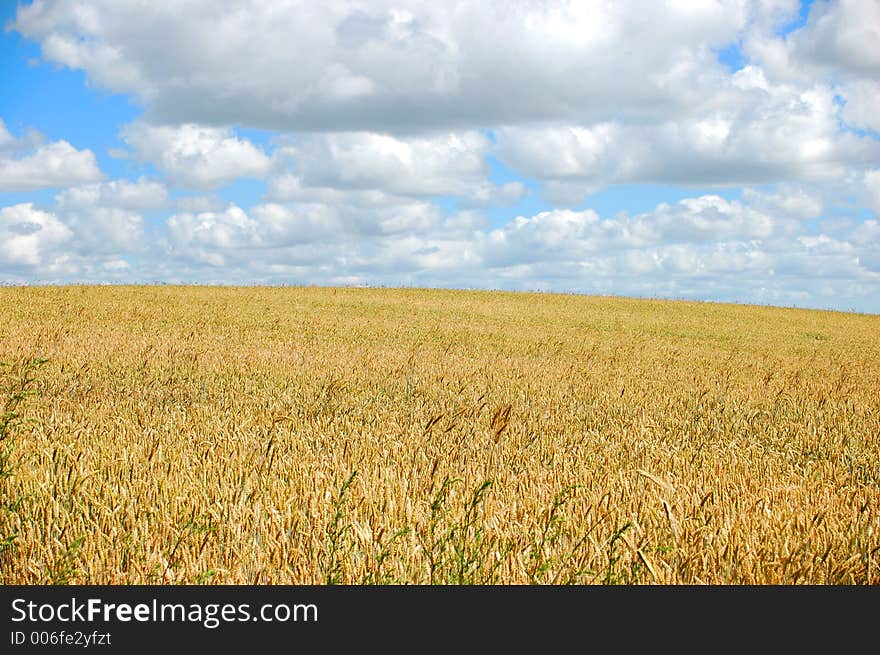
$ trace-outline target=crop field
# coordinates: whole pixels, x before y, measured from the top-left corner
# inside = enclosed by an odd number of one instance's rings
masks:
[[[732,305],[542,294],[401,289],[154,287],[6,287],[0,294],[0,583],[402,584],[877,584],[880,580],[880,316]]]

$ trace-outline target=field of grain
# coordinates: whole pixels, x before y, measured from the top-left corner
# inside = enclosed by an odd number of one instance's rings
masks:
[[[880,316],[746,306],[540,294],[379,289],[155,287],[0,288],[0,540],[1,583],[139,583],[744,584],[876,584],[880,579]]]

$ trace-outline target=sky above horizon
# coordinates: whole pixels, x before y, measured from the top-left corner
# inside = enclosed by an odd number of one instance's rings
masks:
[[[354,285],[534,290],[749,303],[880,313],[880,0],[668,0],[664,2],[518,0],[406,1],[187,0],[147,4],[133,0],[38,1],[0,4],[0,76],[0,284],[147,283]]]

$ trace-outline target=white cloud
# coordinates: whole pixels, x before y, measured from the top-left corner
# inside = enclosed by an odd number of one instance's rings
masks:
[[[85,257],[138,252],[144,248],[143,237],[143,217],[138,213],[117,208],[94,207],[86,209],[82,208],[65,211],[62,216],[75,235],[74,247]]]
[[[375,189],[338,189],[327,187],[317,187],[305,186],[300,178],[292,173],[284,173],[271,177],[269,181],[268,199],[276,201],[295,201],[307,203],[344,204],[359,207],[382,207],[401,202],[401,198]]]
[[[860,263],[868,269],[876,273],[880,274],[880,220],[874,219],[869,219],[855,229],[852,234],[852,241],[856,243],[860,244],[859,255]]]
[[[255,249],[269,251],[307,244],[327,244],[331,245],[354,244],[363,239],[380,238],[404,234],[415,235],[427,232],[440,223],[440,212],[434,205],[424,202],[410,201],[371,209],[353,205],[328,204],[315,202],[291,205],[268,203],[256,205],[247,212],[234,204],[221,211],[175,214],[167,219],[169,240],[178,255],[212,263],[245,256],[247,251]],[[270,256],[265,253],[259,257]]]
[[[504,227],[487,230],[485,218],[468,211],[442,220],[427,221],[420,229],[381,230],[380,211],[374,213],[371,225],[356,222],[355,215],[329,205],[258,205],[247,212],[233,205],[223,212],[178,215],[169,219],[169,235],[176,256],[183,260],[229,267],[263,279],[295,270],[299,276],[314,275],[320,280],[323,265],[336,273],[376,284],[390,280],[420,282],[443,280],[442,285],[471,283],[510,288],[562,288],[590,292],[662,289],[686,295],[708,288],[713,278],[723,281],[732,297],[749,291],[749,285],[764,280],[784,289],[817,275],[861,281],[869,286],[879,282],[858,258],[865,248],[849,241],[807,234],[801,220],[806,201],[786,205],[784,193],[753,192],[749,197],[764,207],[787,207],[788,212],[765,213],[749,205],[711,195],[685,199],[674,205],[660,204],[652,211],[633,216],[602,217],[594,211],[555,210],[518,218]],[[744,274],[750,281],[738,288],[736,278]]]
[[[880,125],[880,106],[877,99],[880,94],[880,4],[873,0],[839,0],[835,2],[817,2],[812,5],[806,25],[782,39],[771,33],[753,32],[745,38],[745,50],[755,64],[760,66],[774,83],[807,86],[821,84],[834,89],[846,104],[841,117],[854,128],[877,130]]]
[[[0,268],[5,269],[35,268],[52,265],[57,258],[61,257],[60,249],[72,236],[71,232],[54,214],[37,209],[30,203],[22,203],[17,205],[0,208]]]
[[[457,197],[463,207],[485,207],[511,204],[525,195],[527,188],[520,182],[496,184],[488,180],[489,168],[486,158],[490,151],[490,141],[484,134],[469,132],[434,134],[423,137],[401,137],[363,132],[339,134],[307,135],[277,149],[274,156],[280,171],[269,180],[268,200],[312,202],[374,208],[406,205],[414,200],[435,197]]]
[[[527,193],[525,185],[521,182],[510,182],[502,184],[483,183],[476,187],[469,190],[464,196],[462,205],[470,208],[487,207],[511,204],[524,197]]]
[[[228,203],[218,196],[208,195],[193,195],[176,198],[172,204],[177,211],[189,213],[210,212],[222,211],[226,207]]]
[[[844,238],[808,234],[799,216],[783,217],[763,213],[749,205],[709,195],[685,200],[634,216],[602,217],[591,209],[578,212],[555,210],[517,219],[505,227],[486,230],[486,221],[477,213],[467,212],[434,222],[418,233],[356,230],[346,214],[333,207],[262,205],[245,212],[235,206],[220,214],[178,216],[170,228],[174,257],[167,270],[171,280],[203,279],[306,283],[441,286],[553,290],[825,306],[869,307],[880,286],[872,222]],[[767,206],[784,195],[762,192],[751,197]]]
[[[2,125],[3,129],[0,133],[0,145],[4,145],[4,151],[0,152],[0,192],[10,192],[31,191],[44,188],[63,187],[103,179],[92,150],[78,150],[65,140],[38,145],[23,152],[17,152],[17,143]]]
[[[837,0],[833,2],[816,2],[812,4],[807,22],[803,27],[781,39],[771,30],[750,31],[745,35],[744,46],[747,55],[766,70],[769,77],[780,82],[814,83],[821,78],[829,78],[838,81],[845,79],[870,79],[880,73],[880,9],[880,5],[874,0]]]
[[[123,138],[136,150],[140,158],[154,164],[167,175],[171,182],[181,186],[204,189],[222,186],[242,177],[262,178],[268,174],[272,166],[270,158],[260,149],[246,139],[237,138],[230,129],[210,128],[188,123],[177,126],[154,126],[139,121],[122,129]]]
[[[38,214],[43,225],[54,225],[56,239],[44,240],[43,255],[27,260],[46,276],[81,279],[160,280],[175,282],[373,284],[553,290],[871,309],[880,287],[880,234],[873,219],[832,236],[812,231],[802,219],[815,210],[808,196],[801,197],[795,187],[749,191],[741,202],[710,195],[684,199],[640,214],[605,217],[592,210],[552,210],[518,218],[503,227],[489,227],[486,218],[474,210],[442,217],[433,205],[413,200],[407,204],[369,207],[315,202],[259,204],[246,210],[231,204],[220,211],[178,213],[170,217],[149,248],[137,251],[139,267],[131,268],[123,256],[144,240],[119,236],[114,246],[87,257],[86,252],[99,250],[95,243],[88,244],[75,220],[71,231],[49,212]],[[109,244],[112,230],[98,219],[106,218],[124,234],[122,214],[109,211],[88,220]],[[33,234],[27,214],[3,222],[4,231]],[[14,266],[6,254],[2,268],[4,279],[24,266],[20,253]],[[4,217],[23,210],[18,207],[4,210]]]
[[[824,202],[819,194],[808,190],[803,187],[781,185],[770,192],[749,188],[743,189],[743,198],[749,206],[770,216],[805,220],[814,219],[820,216],[824,207]]]
[[[869,201],[869,205],[877,217],[880,217],[880,168],[875,170],[867,171],[864,175],[864,187],[868,195]]]
[[[576,204],[587,194],[614,183],[662,183],[700,185],[761,184],[782,181],[822,181],[842,178],[853,168],[862,168],[880,160],[880,141],[840,131],[840,109],[831,90],[820,86],[803,89],[787,86],[768,87],[759,69],[748,67],[735,75],[727,99],[730,105],[704,117],[647,124],[604,123],[592,126],[522,127],[503,128],[497,132],[499,157],[519,172],[546,182],[545,195],[561,204]]]
[[[184,247],[195,260],[211,265],[222,265],[224,260],[220,250],[233,250],[251,247],[258,244],[259,238],[256,223],[246,215],[240,207],[231,206],[222,212],[205,212],[198,214],[183,213],[171,216],[167,221],[168,231],[171,242],[179,248]]]
[[[169,124],[163,128],[139,121],[123,132],[144,160],[155,163],[175,184],[205,189],[224,185],[239,176],[265,177],[273,167],[265,153],[224,126],[233,125],[302,131],[299,141],[276,152],[296,156],[293,170],[276,170],[268,198],[281,201],[344,188],[408,196],[457,195],[469,206],[513,201],[524,190],[487,185],[485,156],[494,147],[478,129],[499,129],[499,151],[520,171],[544,181],[545,197],[562,205],[574,205],[590,192],[618,182],[652,182],[706,186],[825,180],[880,161],[880,142],[841,129],[841,122],[871,130],[876,123],[878,42],[870,17],[880,11],[872,0],[814,4],[807,25],[781,38],[776,30],[797,17],[801,6],[794,0],[728,0],[660,3],[480,2],[437,3],[335,0],[306,8],[295,2],[247,2],[239,12],[206,0],[140,11],[134,22],[127,1],[95,0],[87,5],[43,1],[20,8],[14,28],[42,44],[44,58],[86,71],[99,85],[140,96],[153,120]],[[742,40],[750,64],[733,75],[716,60],[719,49]]]
[[[101,207],[134,210],[158,209],[166,205],[167,191],[163,183],[143,178],[136,181],[120,180],[78,186],[67,189],[56,196],[56,200],[60,208],[70,209]]]
[[[135,182],[120,180],[78,186],[67,189],[56,196],[56,207],[51,211],[35,207],[33,203],[25,203],[3,208],[0,223],[0,273],[29,267],[36,276],[51,274],[75,274],[84,270],[124,272],[128,265],[120,256],[144,252],[148,247],[144,240],[144,221],[138,210],[162,206],[165,200],[164,185],[142,179]]]
[[[631,217],[625,215],[602,220],[594,210],[577,211],[563,210],[545,211],[529,218],[519,217],[504,227],[493,230],[487,236],[487,261],[497,265],[543,261],[583,261],[610,250],[634,250],[676,244],[763,240],[793,235],[800,230],[796,222],[772,217],[740,204],[712,195],[683,200],[675,205],[661,204],[654,211]]]
[[[40,43],[45,60],[84,70],[99,86],[138,96],[161,122],[195,122],[207,125],[245,124],[269,129],[407,131],[443,128],[468,128],[543,120],[594,122],[613,118],[640,119],[699,111],[722,71],[713,50],[735,41],[756,21],[771,22],[790,10],[789,3],[754,3],[748,0],[654,3],[490,1],[426,3],[415,0],[379,0],[366,4],[352,0],[338,0],[306,5],[291,0],[269,3],[251,0],[230,11],[227,4],[203,0],[144,8],[133,0],[94,0],[90,3],[38,2],[20,8],[13,28]]]
[[[440,196],[468,194],[481,184],[488,170],[485,160],[490,141],[478,132],[451,133],[426,137],[397,138],[388,135],[360,132],[303,137],[298,143],[282,149],[280,157],[292,159],[301,186],[319,188],[373,190],[400,196]]]
[[[857,80],[843,84],[843,94],[846,100],[843,112],[843,116],[847,123],[856,128],[872,130],[880,134],[880,80]]]
[[[816,2],[811,11],[809,20],[805,28],[796,32],[785,42],[795,59],[815,68],[849,72],[855,75],[874,76],[880,74],[880,5],[874,0],[838,0],[834,2]]]

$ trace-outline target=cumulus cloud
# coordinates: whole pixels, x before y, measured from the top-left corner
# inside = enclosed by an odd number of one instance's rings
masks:
[[[261,178],[268,174],[272,166],[270,158],[259,148],[253,145],[249,140],[236,137],[230,129],[205,127],[189,123],[177,126],[155,126],[140,121],[123,127],[122,134],[125,141],[133,147],[141,159],[154,164],[167,175],[170,182],[186,187],[204,189],[222,186],[242,177]]]
[[[62,256],[60,249],[72,236],[71,231],[51,213],[39,210],[31,203],[22,203],[17,205],[0,208],[0,265],[4,269],[36,268],[42,266],[52,266]]]
[[[481,182],[488,170],[485,159],[490,141],[478,132],[451,133],[437,136],[405,138],[366,132],[308,136],[281,151],[283,156],[292,160],[303,186],[342,189],[380,190],[392,194],[406,196],[433,196],[462,195]]]
[[[861,246],[859,253],[860,263],[868,269],[876,273],[880,274],[880,220],[876,219],[869,219],[857,227],[853,232],[852,237],[853,241]]]
[[[785,53],[774,72],[785,76],[814,74],[819,71],[827,73],[834,71],[836,75],[875,76],[880,72],[880,4],[872,0],[838,0],[834,2],[817,2],[811,9],[807,24],[783,41],[777,41],[775,45]],[[758,48],[764,43],[761,37],[752,44]]]
[[[169,200],[166,186],[160,182],[143,178],[135,180],[120,179],[68,188],[56,195],[55,214],[70,230],[73,237],[69,245],[72,252],[85,258],[94,257],[100,259],[110,255],[135,254],[146,250],[148,245],[144,243],[144,220],[141,212],[164,208]]]
[[[683,200],[675,205],[661,204],[654,211],[631,217],[625,215],[602,220],[594,210],[575,211],[565,210],[545,211],[529,218],[519,217],[504,227],[493,230],[487,236],[487,260],[494,263],[530,263],[536,261],[580,261],[610,250],[631,250],[690,243],[763,240],[795,234],[799,229],[796,223],[769,216],[746,206],[712,195]]]
[[[21,203],[0,209],[0,274],[28,271],[39,280],[48,275],[78,275],[88,270],[98,276],[109,271],[115,275],[125,273],[129,266],[124,256],[146,252],[150,249],[144,240],[144,220],[139,211],[163,206],[166,199],[165,185],[142,178],[136,181],[120,180],[81,185],[66,189],[57,195],[55,207],[51,209],[38,207],[31,203]]]
[[[824,202],[820,194],[808,190],[801,186],[780,185],[771,192],[748,188],[743,190],[743,198],[749,206],[767,215],[784,218],[807,220],[814,219],[820,216],[824,207]]]
[[[268,199],[275,201],[295,201],[308,203],[312,202],[328,204],[344,204],[359,207],[380,207],[394,204],[400,202],[401,198],[377,189],[338,189],[327,187],[316,187],[306,186],[298,176],[292,173],[284,173],[270,178],[269,182]]]
[[[80,209],[63,213],[63,217],[75,235],[74,247],[85,256],[97,256],[113,254],[136,253],[144,249],[143,238],[143,217],[138,213],[117,208],[95,207],[87,210]]]
[[[869,200],[869,205],[877,217],[880,217],[880,169],[867,171],[864,175],[864,187],[867,193]]]
[[[93,152],[87,149],[78,150],[66,141],[62,140],[43,144],[40,135],[33,134],[21,139],[14,138],[9,132],[4,123],[0,120],[0,192],[14,192],[31,191],[46,188],[61,187],[99,180],[103,177],[99,169]]]
[[[499,157],[516,170],[548,183],[547,196],[562,204],[576,204],[587,194],[614,183],[668,183],[684,185],[730,184],[762,184],[781,181],[820,181],[841,178],[853,167],[862,168],[880,160],[880,143],[872,137],[840,132],[841,109],[832,90],[818,85],[804,90],[790,86],[768,86],[759,69],[747,67],[732,77],[730,105],[704,117],[671,121],[651,125],[611,122],[588,126],[511,127],[497,131]]]
[[[486,157],[490,152],[490,139],[478,132],[433,134],[423,137],[401,137],[365,132],[307,135],[278,148],[274,156],[280,171],[269,180],[268,199],[279,201],[319,202],[349,204],[365,207],[374,207],[405,204],[417,198],[457,197],[465,207],[483,207],[511,204],[525,195],[525,186],[520,182],[494,184],[487,179],[489,168]]]
[[[845,99],[845,105],[843,109],[843,117],[848,124],[858,129],[874,131],[880,133],[880,81],[874,80],[857,80],[844,83],[843,92]]]
[[[233,204],[222,211],[188,212],[173,215],[166,220],[170,241],[178,253],[197,253],[196,258],[209,262],[223,260],[223,253],[234,257],[237,250],[273,250],[293,245],[323,243],[340,244],[365,238],[424,233],[440,223],[440,210],[430,203],[411,201],[405,203],[386,205],[370,210],[362,206],[318,203],[285,204],[273,203],[259,204],[247,211]]]
[[[465,253],[474,251],[474,245],[466,243],[486,224],[481,216],[464,212],[441,219],[430,204],[414,203],[367,214],[342,207],[318,204],[292,205],[268,203],[253,207],[246,212],[233,204],[221,212],[183,213],[168,218],[168,251],[171,261],[181,265],[203,267],[199,275],[210,278],[212,269],[223,268],[225,274],[294,280],[320,279],[342,283],[375,282],[383,276],[409,272],[418,267],[437,271],[453,269]]]
[[[332,205],[266,203],[246,211],[233,205],[222,212],[178,215],[169,219],[170,277],[179,280],[195,275],[202,279],[245,279],[274,282],[480,287],[667,296],[791,304],[867,306],[880,281],[876,266],[876,220],[838,237],[811,233],[804,224],[804,213],[811,214],[815,208],[789,188],[777,193],[756,190],[748,196],[757,206],[712,195],[689,198],[632,216],[603,217],[594,210],[553,210],[517,218],[505,226],[492,228],[478,212],[465,212],[423,223],[420,229],[381,230]]]
[[[698,110],[713,89],[720,71],[715,50],[737,40],[756,20],[766,21],[790,11],[789,3],[754,3],[748,0],[696,3],[629,3],[509,1],[438,3],[382,0],[368,4],[344,0],[305,5],[291,1],[268,3],[250,0],[231,13],[226,5],[208,0],[147,7],[133,1],[95,0],[87,5],[42,1],[20,8],[12,28],[41,43],[44,59],[84,71],[103,88],[136,95],[162,121],[217,125],[246,124],[270,129],[402,132],[432,128],[468,128],[543,120],[603,121],[612,117],[647,118]]]
[[[654,210],[637,215],[603,218],[593,210],[554,210],[518,218],[504,227],[485,230],[486,221],[475,212],[466,212],[441,220],[426,221],[418,231],[411,225],[399,230],[378,229],[351,221],[354,216],[327,205],[286,206],[274,203],[259,205],[248,212],[231,205],[225,211],[175,215],[168,220],[170,238],[181,253],[197,250],[204,261],[213,261],[245,249],[261,249],[260,262],[270,261],[291,246],[323,244],[330,247],[345,245],[349,252],[367,248],[359,244],[370,243],[384,252],[406,244],[419,258],[436,253],[443,242],[445,251],[463,250],[479,257],[470,261],[488,269],[506,269],[541,263],[573,263],[590,266],[609,257],[609,253],[630,253],[620,256],[635,273],[653,270],[660,252],[665,268],[683,272],[698,253],[715,253],[715,264],[736,268],[732,262],[745,260],[742,251],[767,253],[784,243],[797,242],[801,249],[824,254],[853,254],[855,246],[823,236],[813,238],[805,232],[796,210],[789,216],[766,214],[747,205],[712,195],[685,199],[674,205],[660,204]],[[768,205],[781,201],[772,194],[756,194],[752,196]],[[726,252],[740,255],[722,256]]]
[[[112,274],[123,280],[161,279],[171,282],[237,282],[416,285],[548,290],[830,306],[869,307],[880,284],[877,220],[869,220],[834,237],[809,230],[802,219],[816,210],[793,189],[753,191],[738,202],[710,194],[658,206],[651,211],[633,215],[603,216],[593,210],[552,210],[521,217],[495,228],[479,212],[467,211],[442,217],[433,205],[416,201],[389,210],[320,203],[261,203],[247,210],[232,204],[220,211],[184,212],[172,215],[149,249],[139,251],[140,268],[129,269],[125,258],[143,239],[125,237],[125,227],[135,230],[138,223],[122,220],[121,210],[90,216],[88,223],[109,245],[113,230],[100,222],[104,217],[116,226],[117,238],[100,256],[83,257],[87,249],[100,250],[95,243],[87,244],[81,224],[27,205],[3,209],[2,231],[31,242],[11,241],[2,254],[4,272],[36,267],[42,274],[81,278]],[[42,241],[33,239],[43,229]]]
[[[229,204],[217,195],[190,195],[176,198],[172,203],[176,211],[195,213],[202,212],[221,211]]]
[[[527,195],[527,190],[523,182],[511,182],[497,185],[487,182],[468,190],[462,199],[462,206],[472,208],[478,208],[512,204]]]
[[[519,218],[505,227],[490,231],[483,241],[481,264],[486,268],[485,278],[503,288],[560,290],[645,296],[707,298],[726,301],[825,306],[869,307],[880,282],[874,263],[877,250],[864,234],[851,233],[846,240],[807,233],[798,219],[779,219],[737,202],[728,202],[714,195],[683,200],[675,205],[661,204],[652,211],[630,217],[603,218],[591,209],[578,212],[559,210]]]
[[[98,207],[134,210],[142,210],[157,209],[165,206],[167,198],[167,189],[161,182],[141,178],[136,181],[120,180],[77,186],[66,189],[56,196],[58,206],[65,209],[92,208]]]
[[[770,81],[783,84],[814,85],[819,82],[834,88],[844,107],[842,118],[853,127],[878,131],[880,111],[877,98],[880,93],[880,5],[874,0],[840,0],[835,2],[817,2],[812,5],[806,25],[781,39],[772,33],[752,32],[744,40],[745,51],[756,64],[762,67]]]
[[[246,248],[255,244],[258,238],[256,224],[240,207],[232,206],[222,212],[205,212],[198,214],[185,213],[171,216],[167,221],[168,231],[171,242],[179,247],[184,246],[192,257],[207,264],[222,265],[224,261],[222,254],[216,251]]]
[[[799,15],[796,0],[729,0],[702,3],[470,2],[424,4],[416,1],[362,3],[338,0],[305,9],[297,3],[247,3],[242,11],[230,12],[221,4],[200,0],[182,6],[139,8],[134,22],[128,2],[96,0],[84,6],[39,1],[20,9],[13,28],[42,43],[44,58],[85,71],[101,86],[139,96],[153,118],[178,127],[131,126],[125,136],[145,160],[154,162],[178,184],[206,188],[222,185],[240,175],[263,177],[271,167],[263,152],[225,129],[228,124],[326,134],[304,136],[292,149],[300,161],[294,184],[304,188],[373,188],[389,194],[464,195],[477,207],[486,198],[514,198],[514,190],[461,190],[485,165],[486,139],[475,128],[502,128],[501,150],[518,170],[545,181],[545,196],[563,205],[576,204],[588,192],[619,181],[705,185],[824,179],[880,158],[877,141],[841,130],[841,123],[874,130],[878,44],[870,18],[879,11],[873,0],[815,3],[806,26],[781,39],[776,30]],[[719,48],[741,42],[750,64],[733,76],[716,60]],[[287,178],[275,181],[273,199],[283,200]],[[422,132],[419,138],[395,138],[388,134]]]

